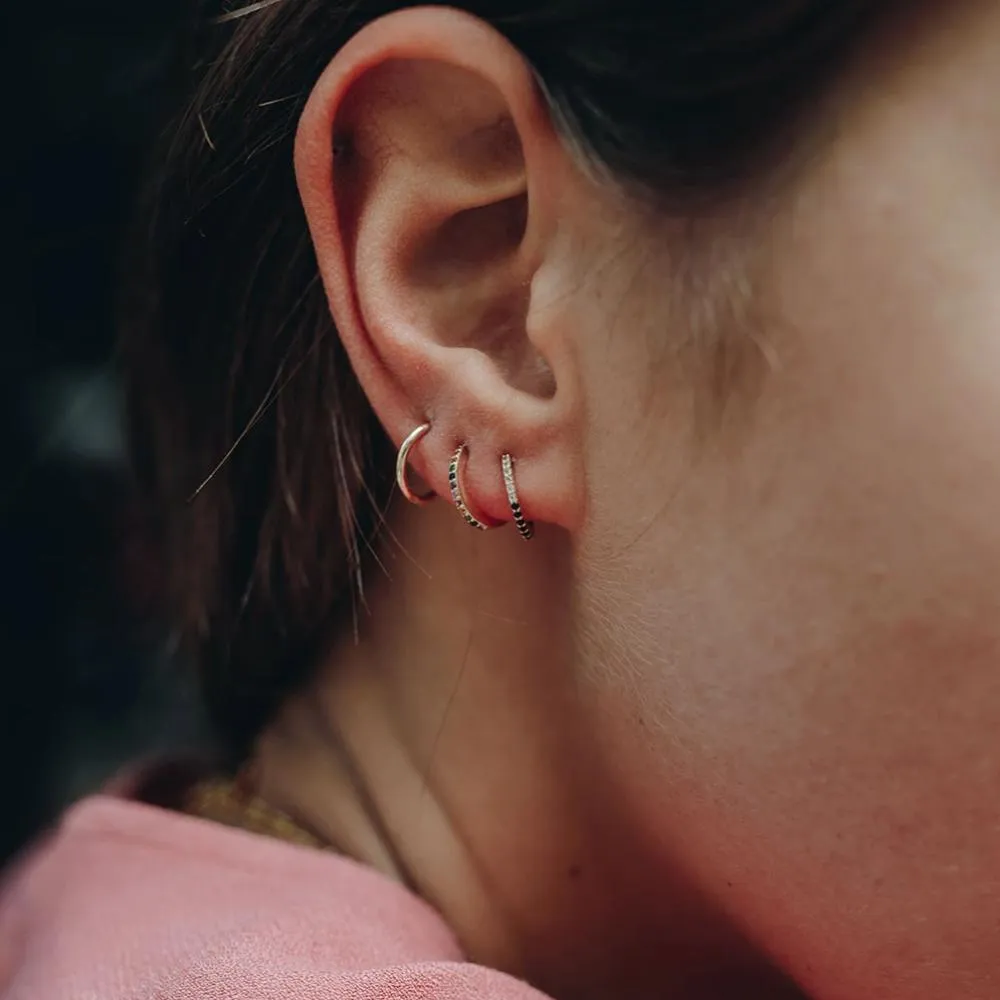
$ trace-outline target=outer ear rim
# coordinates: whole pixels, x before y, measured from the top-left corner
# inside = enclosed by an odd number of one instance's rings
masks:
[[[334,190],[336,167],[334,151],[337,117],[349,92],[365,74],[390,60],[439,61],[481,76],[483,45],[489,45],[490,74],[507,100],[511,121],[523,145],[529,188],[558,188],[558,180],[543,169],[554,154],[563,158],[567,155],[547,116],[536,78],[524,59],[503,35],[471,14],[450,8],[419,7],[388,13],[365,26],[334,54],[315,84],[299,117],[294,144],[295,176],[329,305],[339,329],[355,328],[361,336],[344,336],[345,348],[362,385],[378,385],[383,376],[378,351],[367,332],[353,280],[337,280],[351,271]],[[375,408],[382,425],[397,446],[416,425],[429,421],[436,426],[424,443],[438,437],[440,450],[452,453],[455,443],[463,438],[463,429],[430,406],[418,413],[403,392],[380,393]],[[534,504],[528,475],[520,487],[534,516],[572,529],[586,503],[582,495],[570,502]],[[504,441],[495,457],[496,489],[472,489],[477,508],[491,521],[500,513],[510,520],[501,472],[501,451],[510,449]],[[447,500],[447,490],[438,485],[439,461],[417,459],[415,470]],[[545,224],[535,236],[536,245],[546,245]],[[564,511],[560,517],[547,516],[546,506]],[[481,467],[485,456],[481,454],[472,465]],[[442,31],[441,18],[447,18],[447,31]],[[539,481],[550,481],[552,477],[542,473]],[[539,145],[551,141],[550,151]],[[544,165],[531,170],[532,161]],[[479,474],[472,478],[481,486]],[[564,458],[559,465],[569,468]]]
[[[347,261],[334,201],[329,195],[335,180],[334,140],[336,117],[351,86],[367,72],[388,59],[439,59],[474,73],[481,72],[481,66],[464,54],[480,51],[483,44],[493,45],[494,72],[502,73],[505,93],[521,96],[511,102],[511,115],[518,133],[536,123],[527,121],[535,94],[529,92],[534,78],[526,72],[523,60],[504,37],[475,16],[459,10],[427,6],[391,12],[365,25],[335,53],[313,87],[298,121],[294,145],[294,164],[296,180],[317,258],[332,262],[340,273],[346,273]],[[347,288],[326,280],[327,267],[321,270],[328,299],[335,316],[351,316],[354,322],[361,320],[358,305]],[[382,413],[386,424],[399,429],[393,438],[400,440],[414,423],[414,415],[396,404],[392,413]],[[448,18],[448,42],[444,41],[439,21]],[[385,27],[390,20],[393,24],[392,43],[387,45]],[[455,32],[468,35],[469,45],[456,44]],[[352,355],[352,363],[363,368],[365,359]]]

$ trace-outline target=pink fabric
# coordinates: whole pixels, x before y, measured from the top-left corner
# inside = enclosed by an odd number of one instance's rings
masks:
[[[0,996],[5,1000],[312,1000],[474,1000],[544,1000],[538,992],[508,976],[465,963],[453,935],[431,907],[381,875],[345,859],[131,801],[101,795],[73,807],[55,833],[9,877],[0,897]]]

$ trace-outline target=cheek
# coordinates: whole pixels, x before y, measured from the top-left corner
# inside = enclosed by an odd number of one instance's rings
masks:
[[[977,117],[939,113],[943,84],[911,98],[910,113],[882,110],[809,183],[787,232],[775,232],[775,272],[781,275],[768,336],[778,362],[746,422],[692,451],[685,443],[688,409],[667,399],[655,421],[636,387],[649,376],[636,349],[619,342],[588,377],[597,417],[590,444],[593,505],[578,557],[595,730],[628,796],[630,813],[661,845],[666,864],[681,864],[808,983],[841,983],[837,996],[869,996],[873,981],[922,983],[905,996],[996,995],[996,990],[956,989],[963,970],[996,968],[996,929],[1000,924],[1000,340],[1000,152],[982,148],[983,136],[1000,134]]]
[[[991,225],[951,212],[956,228],[943,227],[933,199],[903,187],[887,205],[853,205],[834,223],[815,224],[812,243],[786,268],[782,307],[790,334],[751,419],[735,438],[712,441],[692,460],[669,421],[656,422],[627,394],[604,400],[608,430],[592,444],[602,476],[579,557],[597,729],[627,786],[638,818],[777,949],[796,946],[832,970],[850,967],[861,973],[905,961],[950,970],[982,966],[993,952],[1000,913],[1000,362],[1000,298],[992,276],[1000,271]],[[927,216],[902,209],[899,203],[930,205]]]
[[[1000,517],[1000,479],[991,420],[994,394],[974,390],[980,372],[971,371],[964,393],[953,394],[954,410],[919,405],[959,373],[939,369],[900,403],[870,369],[856,380],[840,379],[841,401],[791,422],[766,415],[740,460],[706,460],[648,522],[629,526],[636,540],[630,546],[586,545],[581,556],[596,732],[626,788],[634,817],[659,841],[670,864],[681,863],[773,949],[807,955],[817,973],[856,970],[858,996],[873,970],[893,970],[902,961],[955,970],[991,962],[1000,912]],[[655,478],[652,470],[602,508],[613,527],[593,526],[595,536],[621,538],[628,498]],[[970,437],[966,409],[979,406],[990,432]]]

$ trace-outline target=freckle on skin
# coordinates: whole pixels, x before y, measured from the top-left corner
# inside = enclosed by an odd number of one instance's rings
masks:
[[[582,874],[582,866],[578,864],[573,864],[568,870],[568,874],[571,879],[575,879],[579,878]]]

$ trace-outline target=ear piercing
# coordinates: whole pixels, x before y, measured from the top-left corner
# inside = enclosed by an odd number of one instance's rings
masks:
[[[398,451],[396,462],[396,481],[400,491],[406,500],[419,506],[427,503],[436,496],[432,490],[422,494],[415,493],[409,486],[407,476],[407,464],[409,455],[413,447],[430,431],[431,426],[428,422],[417,427],[405,438]]]
[[[468,451],[467,445],[463,443],[455,451],[449,460],[448,473],[449,489],[453,503],[467,524],[478,530],[488,530],[492,527],[475,516],[470,508],[463,483],[463,458],[467,463]],[[421,494],[414,492],[408,483],[407,464],[411,450],[431,429],[430,423],[424,423],[415,428],[405,439],[399,449],[396,461],[396,480],[400,491],[409,502],[420,505],[426,503],[436,495],[431,491]],[[501,471],[505,490],[511,510],[513,522],[521,536],[529,541],[534,535],[534,523],[524,518],[514,476],[514,458],[508,453],[504,453],[501,459]]]
[[[505,453],[502,457],[501,463],[505,489],[512,513],[515,526],[522,537],[526,540],[531,540],[534,535],[534,526],[533,522],[526,521],[523,515],[514,479],[513,460],[509,453]]]
[[[461,462],[467,451],[466,445],[462,444],[456,450],[450,459],[448,473],[449,486],[453,502],[467,524],[474,528],[481,530],[489,530],[491,526],[484,523],[474,516],[467,505],[461,479]]]

